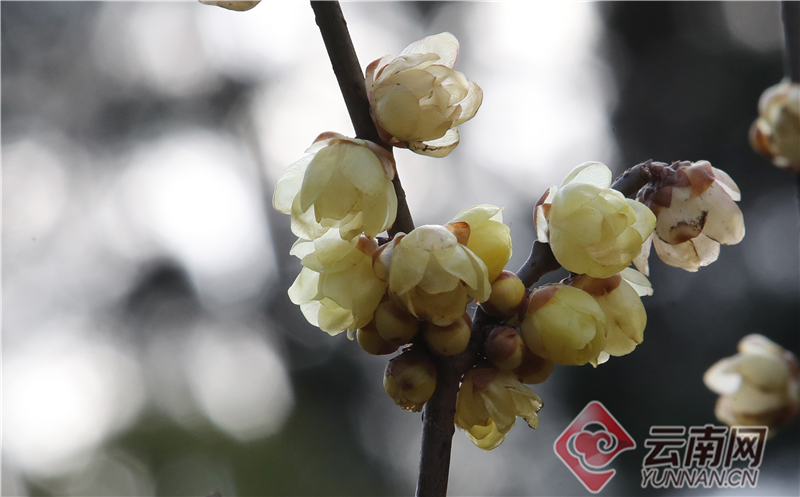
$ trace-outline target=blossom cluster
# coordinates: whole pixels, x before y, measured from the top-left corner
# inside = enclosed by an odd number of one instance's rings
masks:
[[[460,142],[457,126],[474,117],[482,101],[482,89],[454,69],[458,54],[458,41],[447,32],[412,43],[397,57],[386,56],[371,63],[366,70],[365,84],[373,121],[386,146],[328,131],[318,136],[303,158],[291,165],[276,184],[273,207],[291,217],[291,231],[299,238],[290,251],[303,266],[288,294],[309,322],[333,336],[345,332],[371,355],[398,354],[389,361],[384,376],[385,391],[400,407],[419,412],[436,390],[437,358],[465,353],[474,359],[460,380],[454,421],[478,447],[488,450],[499,446],[519,416],[535,429],[543,400],[526,385],[544,382],[558,365],[600,365],[613,356],[625,356],[643,342],[647,318],[641,297],[653,293],[646,275],[650,244],[667,264],[694,271],[716,259],[720,244],[738,243],[744,234],[738,188],[728,175],[705,162],[646,163],[647,184],[628,198],[613,187],[611,169],[597,161],[578,165],[560,185],[549,188],[535,206],[533,219],[539,244],[547,244],[557,262],[572,274],[560,282],[532,288],[534,284],[505,269],[513,251],[510,230],[503,220],[501,207],[485,204],[464,209],[445,224],[420,226],[404,232],[393,229],[399,206],[394,184],[397,169],[391,146],[434,157],[446,156]],[[473,301],[480,306],[473,321],[466,308]]]

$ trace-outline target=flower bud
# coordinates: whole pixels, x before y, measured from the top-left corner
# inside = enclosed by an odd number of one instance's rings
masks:
[[[356,334],[358,343],[364,351],[372,355],[383,355],[390,354],[396,351],[399,346],[383,339],[379,334],[375,326],[375,322],[373,321],[367,325],[359,329]]]
[[[328,132],[319,135],[305,157],[289,166],[277,183],[273,197],[273,207],[280,212],[291,215],[291,231],[299,237],[312,240],[321,237],[329,228],[338,228],[342,239],[349,240],[363,232],[371,239],[392,225],[396,217],[397,199],[392,182],[395,172],[394,160],[391,154],[381,147],[369,141],[348,138],[338,133]]]
[[[387,299],[380,303],[375,312],[375,316],[374,320],[377,331],[383,339],[398,346],[410,343],[417,334],[419,326],[419,321],[413,316],[404,311]]]
[[[776,429],[780,428],[791,422],[796,416],[800,407],[800,377],[797,360],[793,354],[761,335],[748,335],[739,342],[739,353],[732,357],[720,360],[706,372],[703,379],[708,388],[721,395],[716,405],[715,414],[720,421],[729,425],[754,426],[763,425],[769,427],[769,436],[774,435]]]
[[[563,283],[582,290],[592,296],[599,305],[606,317],[606,341],[604,352],[612,356],[623,356],[633,351],[638,344],[642,343],[647,316],[639,295],[623,276],[638,272],[627,267],[622,273],[603,279],[593,278],[587,275],[575,275],[563,281]],[[590,361],[595,367],[599,364],[602,358]],[[639,273],[642,278],[647,281],[645,277]]]
[[[598,303],[587,293],[576,288],[560,284],[551,284],[536,289],[530,295],[526,312],[520,325],[525,343],[531,351],[542,357],[564,365],[582,365],[596,358],[605,348],[605,338],[606,318]]]
[[[538,412],[543,404],[541,398],[534,392],[519,382],[514,373],[493,368],[480,367],[469,370],[465,375],[457,396],[455,422],[458,427],[465,430],[468,437],[477,446],[485,450],[490,450],[500,445],[514,424],[517,416],[522,417],[532,429],[538,426]]]
[[[369,64],[366,70],[366,87],[371,107],[371,113],[381,136],[386,142],[399,147],[407,147],[415,153],[437,157],[445,157],[458,145],[460,139],[457,126],[474,116],[482,102],[482,90],[474,83],[467,80],[462,73],[453,70],[459,51],[458,40],[451,34],[446,32],[419,40],[406,47],[396,59],[388,55]]]
[[[561,265],[571,272],[585,274],[599,278],[610,277],[628,266],[641,251],[643,243],[652,232],[655,225],[655,217],[652,212],[639,202],[626,198],[619,192],[609,188],[611,184],[611,171],[604,165],[597,162],[587,162],[576,167],[558,188],[552,187],[538,203],[533,215],[540,242],[549,243],[555,257]]]
[[[503,223],[502,208],[487,204],[482,204],[468,209],[458,214],[450,223],[464,222],[468,224],[470,232],[466,246],[476,254],[487,266],[489,282],[494,282],[504,269],[512,254],[512,243],[509,227]]]
[[[481,305],[491,315],[499,317],[509,317],[519,313],[522,310],[523,304],[526,300],[526,289],[524,285],[517,275],[509,271],[504,271],[491,283],[491,294],[488,301]]]
[[[516,368],[513,371],[521,382],[525,384],[536,384],[544,382],[550,375],[553,372],[555,363],[551,360],[545,359],[531,352],[529,348],[523,347],[522,363]]]
[[[466,313],[463,318],[457,320],[446,326],[440,326],[430,323],[426,323],[423,333],[423,336],[430,349],[439,354],[448,356],[457,354],[465,350],[469,342],[471,335],[471,320]]]
[[[384,387],[387,393],[397,405],[414,412],[419,412],[435,390],[436,382],[436,373],[435,366],[425,354],[413,347],[409,347],[402,351],[399,355],[388,362],[384,376]]]
[[[474,298],[480,301],[488,299],[491,287],[488,281],[486,265],[471,251],[460,243],[456,235],[443,226],[420,226],[407,235],[398,234],[391,243],[391,247],[381,248],[374,258],[375,274],[384,275],[388,272],[390,297],[395,304],[416,317],[440,326],[446,326],[461,318],[468,302]]]
[[[761,95],[758,106],[759,116],[753,124],[750,131],[750,139],[752,147],[758,152],[770,158],[775,165],[792,169],[800,173],[800,84],[786,79],[779,83],[769,88]]]
[[[740,243],[745,233],[742,213],[735,202],[741,199],[737,184],[723,171],[713,168],[708,161],[689,162],[685,161],[668,165],[654,162],[649,164],[648,169],[653,180],[639,191],[637,198],[651,209],[657,217],[653,244],[659,257],[667,264],[694,272],[716,260],[719,254],[720,244],[729,245]]]
[[[496,326],[488,335],[485,346],[485,354],[489,361],[500,370],[512,370],[520,366],[522,362],[523,352],[526,347],[516,329],[508,326]]]

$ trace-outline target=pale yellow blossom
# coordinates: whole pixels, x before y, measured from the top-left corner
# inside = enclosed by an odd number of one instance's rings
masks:
[[[626,198],[618,191],[611,189],[611,171],[604,165],[597,162],[587,162],[576,167],[559,187],[553,187],[540,199],[534,212],[534,220],[540,242],[549,243],[555,257],[561,265],[571,272],[589,275],[598,278],[607,278],[627,267],[642,250],[642,245],[653,230],[656,220],[652,212],[639,202]]]
[[[445,32],[416,41],[407,47],[395,58],[388,55],[369,64],[366,71],[366,86],[373,118],[384,140],[393,145],[408,148],[416,153],[437,157],[446,156],[458,145],[460,138],[457,126],[474,117],[482,101],[482,90],[461,73],[453,70],[459,53],[459,43],[452,34]]]
[[[606,317],[606,341],[604,351],[595,359],[589,361],[595,366],[606,361],[609,356],[623,356],[633,351],[637,345],[642,343],[647,320],[646,312],[640,298],[641,295],[653,294],[646,277],[634,269],[626,268],[622,273],[603,279],[593,278],[587,275],[574,275],[563,282],[590,294],[600,306]],[[646,289],[640,294],[627,280],[632,279],[639,283],[638,288]]]
[[[793,354],[761,335],[748,335],[739,342],[739,354],[719,361],[706,372],[703,379],[708,388],[721,395],[716,404],[715,414],[719,420],[729,425],[754,426],[768,426],[770,435],[774,434],[776,429],[788,424],[796,417],[800,403],[800,377],[797,360]]]
[[[779,83],[765,90],[759,100],[758,110],[760,115],[753,124],[750,131],[751,144],[755,150],[771,159],[775,165],[792,169],[800,173],[800,84],[786,79]]]
[[[506,435],[514,425],[517,416],[522,417],[532,429],[538,426],[538,412],[543,405],[541,398],[534,392],[520,382],[512,371],[502,371],[494,368],[482,367],[469,370],[465,375],[457,397],[455,423],[459,428],[464,429],[469,439],[477,446],[486,450],[494,449],[504,441]]]
[[[307,155],[287,168],[275,187],[273,206],[280,212],[291,215],[291,231],[300,238],[309,239],[319,238],[331,228],[338,228],[342,238],[351,239],[363,232],[371,238],[390,227],[396,218],[397,199],[392,182],[395,173],[393,157],[388,151],[369,141],[348,138],[337,133],[328,132],[320,135],[307,151]]]
[[[502,208],[494,205],[482,204],[465,210],[458,214],[450,223],[466,222],[469,226],[470,231],[466,246],[476,254],[487,265],[489,282],[494,282],[504,269],[512,254],[512,243],[509,227],[503,223]]]
[[[290,253],[300,258],[304,267],[289,290],[289,296],[292,302],[298,305],[308,321],[333,336],[345,330],[353,331],[369,324],[386,289],[386,283],[375,276],[372,267],[372,255],[377,247],[377,242],[363,236],[349,240],[342,240],[337,230],[333,229],[317,240],[298,240]]]
[[[462,317],[469,302],[473,299],[484,301],[489,297],[491,289],[486,266],[482,260],[464,245],[451,230],[464,233],[465,222],[460,226],[449,226],[427,225],[418,227],[408,234],[397,234],[393,240],[380,248],[375,257],[375,274],[388,282],[390,296],[393,302],[418,318],[440,326],[447,326]]]

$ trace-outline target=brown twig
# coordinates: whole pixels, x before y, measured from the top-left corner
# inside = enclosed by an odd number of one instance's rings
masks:
[[[796,1],[787,1],[785,0],[781,2],[782,10],[782,18],[784,30],[784,53],[785,75],[790,78],[792,82],[800,83],[800,2]]]
[[[357,137],[374,142],[392,152],[392,147],[384,142],[380,137],[372,119],[365,84],[365,77],[361,69],[339,2],[335,1],[310,1],[335,74]],[[389,232],[392,237],[399,232],[407,233],[415,228],[398,173],[394,174],[393,184],[398,201],[397,217]]]

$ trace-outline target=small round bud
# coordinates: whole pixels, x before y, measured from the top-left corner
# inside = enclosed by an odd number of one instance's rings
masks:
[[[383,355],[390,354],[396,351],[399,346],[383,339],[376,330],[375,321],[373,321],[361,328],[357,332],[357,340],[362,349],[366,352],[372,355]]]
[[[419,412],[435,390],[436,382],[436,373],[435,366],[428,357],[417,349],[409,347],[388,362],[384,376],[384,389],[397,405],[414,412]]]
[[[525,347],[523,351],[522,360],[521,364],[516,368],[513,371],[521,382],[525,384],[536,384],[544,382],[550,375],[553,372],[555,363],[551,360],[545,359],[537,355]]]
[[[378,332],[383,339],[398,346],[411,342],[418,332],[419,322],[415,317],[399,308],[390,300],[384,300],[377,308],[375,312],[374,323]]]
[[[486,341],[485,352],[488,359],[500,370],[511,370],[517,368],[522,363],[523,353],[523,349],[527,349],[516,329],[508,326],[496,326],[489,334]]]
[[[423,337],[429,346],[433,351],[442,355],[448,356],[457,354],[463,351],[468,345],[471,334],[471,327],[468,323],[468,316],[465,318],[459,319],[447,326],[438,326],[428,322],[423,333]]]
[[[491,294],[488,301],[482,305],[489,314],[499,317],[509,317],[518,313],[522,308],[526,295],[526,289],[524,285],[517,275],[510,271],[502,271],[498,278],[491,285]]]

